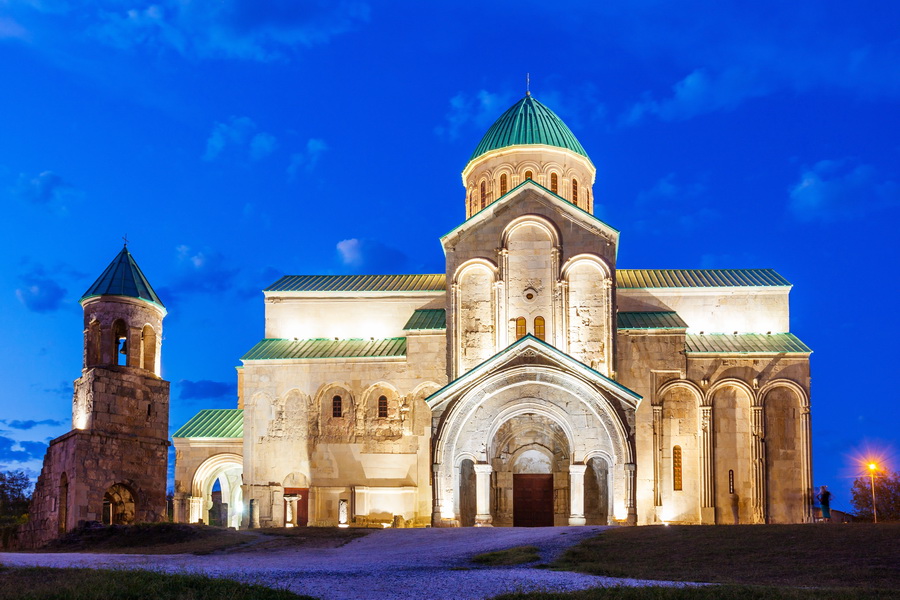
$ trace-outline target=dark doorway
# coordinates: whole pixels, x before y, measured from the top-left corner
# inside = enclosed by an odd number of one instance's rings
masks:
[[[553,474],[513,474],[513,525],[517,527],[532,527],[553,526]]]
[[[285,524],[296,522],[296,527],[307,527],[308,521],[309,488],[284,488],[284,494],[285,498],[284,507],[284,516]],[[295,498],[297,513],[295,522],[291,513],[290,498]]]

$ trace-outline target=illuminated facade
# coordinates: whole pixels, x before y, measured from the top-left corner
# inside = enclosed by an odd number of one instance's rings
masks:
[[[809,409],[809,349],[789,332],[789,284],[772,270],[646,270],[617,268],[618,231],[593,216],[595,168],[576,137],[553,112],[526,94],[486,132],[463,173],[466,221],[440,239],[447,259],[444,274],[372,276],[285,276],[265,290],[265,337],[243,356],[238,374],[239,401],[236,409],[202,411],[176,432],[176,519],[249,526],[364,524],[447,525],[521,525],[804,522],[811,514],[811,451]]]

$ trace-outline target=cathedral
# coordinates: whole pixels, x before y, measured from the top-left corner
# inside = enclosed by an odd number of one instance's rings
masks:
[[[595,167],[575,135],[553,111],[526,93],[487,130],[463,171],[465,220],[440,239],[447,260],[444,273],[392,275],[284,275],[264,290],[265,335],[239,359],[237,407],[202,410],[172,434],[175,451],[174,520],[244,527],[291,526],[534,526],[632,524],[798,523],[810,521],[812,505],[809,348],[789,331],[789,282],[772,269],[618,269],[619,230],[593,216]],[[158,473],[168,414],[168,384],[158,377],[163,305],[125,248],[81,301],[85,309],[85,370],[76,385],[71,440],[121,433],[122,427],[136,427],[145,447],[137,448]],[[78,516],[122,523],[161,514],[158,490],[127,464],[95,483],[87,507],[69,503],[53,490],[73,492],[71,476],[46,461],[36,495],[48,508],[47,527],[71,528]],[[65,435],[51,443],[50,451],[71,462]],[[105,416],[120,404],[128,419]],[[124,366],[112,366],[117,351],[125,356]],[[121,385],[128,399],[109,397]],[[138,441],[120,436],[125,451]]]

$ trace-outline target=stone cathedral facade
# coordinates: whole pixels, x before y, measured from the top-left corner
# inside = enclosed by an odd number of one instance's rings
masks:
[[[463,171],[465,221],[440,239],[447,259],[444,273],[370,276],[286,275],[264,290],[265,336],[240,359],[236,408],[203,410],[176,431],[175,519],[241,526],[405,524],[411,526],[510,526],[679,523],[785,523],[811,520],[810,349],[789,331],[789,283],[773,270],[670,270],[617,268],[619,231],[593,216],[595,167],[576,137],[552,111],[527,94],[490,127]]]

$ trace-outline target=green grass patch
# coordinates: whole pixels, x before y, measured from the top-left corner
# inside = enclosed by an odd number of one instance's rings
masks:
[[[732,584],[802,587],[858,588],[900,590],[900,523],[866,524],[832,525],[660,526],[635,527],[610,529],[573,547],[553,564],[554,568],[607,576],[662,580],[708,582]]]
[[[519,546],[503,550],[479,554],[471,558],[473,562],[486,566],[506,566],[523,564],[540,560],[537,547],[533,546]]]
[[[495,597],[491,600],[886,600],[896,598],[896,592],[888,590],[834,589],[821,590],[813,589],[779,588],[755,586],[732,586],[728,585],[691,588],[653,587],[633,588],[623,587],[601,588],[565,593],[550,593],[542,592],[505,594]]]
[[[223,579],[216,579],[198,575],[164,574],[147,571],[76,569],[29,568],[0,568],[0,600],[140,600],[151,598],[159,600],[314,600],[308,596],[301,596],[285,590],[275,590],[262,586],[245,584]]]

